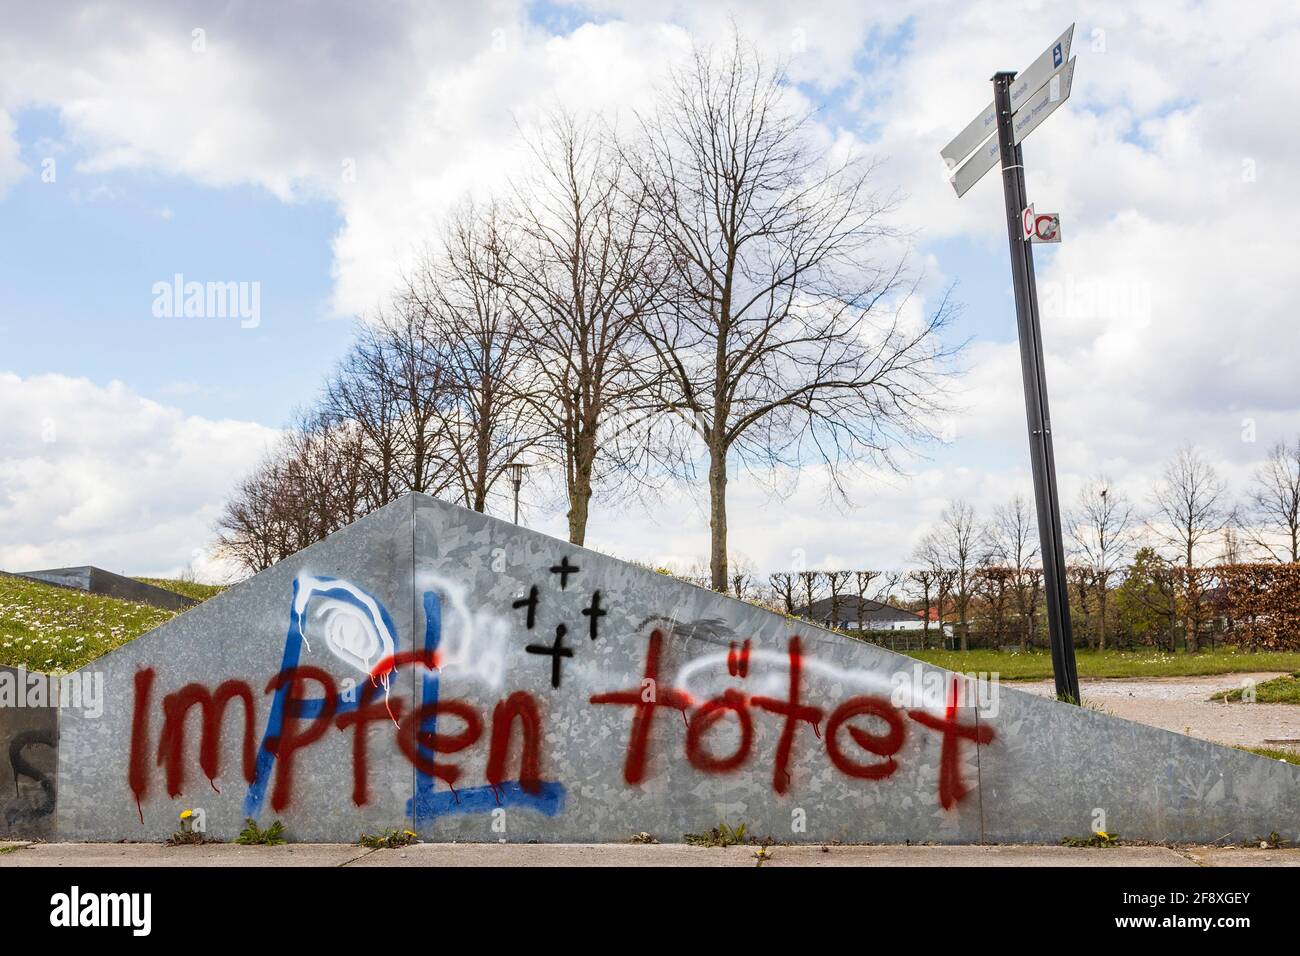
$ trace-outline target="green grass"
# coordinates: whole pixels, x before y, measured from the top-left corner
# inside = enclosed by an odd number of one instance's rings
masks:
[[[64,673],[75,669],[171,619],[176,613],[143,605],[47,585],[19,578],[0,576],[0,664],[53,673]]]
[[[1082,649],[1075,651],[1080,678],[1105,678],[1199,676],[1264,671],[1300,671],[1300,652],[1248,652],[1225,649],[1190,654],[1184,653],[1171,654],[1153,649],[1096,651]],[[967,651],[912,651],[909,656],[949,669],[965,672],[998,672],[1001,679],[1010,681],[1050,679],[1053,675],[1050,653],[1044,650],[1009,652],[973,650]]]
[[[1300,765],[1300,751],[1272,748],[1259,748],[1239,747],[1238,749],[1261,756],[1277,760],[1281,760],[1293,764]]]
[[[170,591],[195,600],[204,601],[226,590],[226,586],[204,584],[196,582],[173,579],[138,577],[134,580]]]
[[[1300,704],[1300,673],[1294,673],[1258,683],[1255,688],[1255,703],[1267,703]],[[1225,700],[1237,703],[1243,699],[1244,687],[1218,692],[1211,696],[1211,700]]]

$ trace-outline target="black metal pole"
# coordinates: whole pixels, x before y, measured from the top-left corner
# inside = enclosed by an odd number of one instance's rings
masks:
[[[1033,479],[1055,683],[1058,696],[1079,702],[1080,696],[1071,625],[1059,505],[1031,244],[1023,238],[1021,212],[1027,207],[1022,150],[1014,144],[1009,88],[1015,72],[999,72],[993,76],[995,104],[1015,297]]]
[[[514,522],[517,526],[519,522],[519,495],[521,483],[520,479],[513,480],[514,500]]]

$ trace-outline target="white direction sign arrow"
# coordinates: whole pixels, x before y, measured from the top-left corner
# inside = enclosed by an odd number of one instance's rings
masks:
[[[1017,76],[1011,85],[1009,91],[1012,111],[1017,110],[1022,100],[1042,86],[1054,72],[1069,60],[1074,24],[1073,24],[1028,67]],[[991,102],[956,138],[941,150],[941,155],[951,170],[996,131],[996,112]]]
[[[1049,80],[1023,102],[1020,108],[1012,115],[1013,145],[1018,145],[1070,96],[1075,59],[1071,59],[1051,76]],[[951,181],[958,197],[962,196],[998,162],[1000,150],[996,136],[991,138],[959,169]]]

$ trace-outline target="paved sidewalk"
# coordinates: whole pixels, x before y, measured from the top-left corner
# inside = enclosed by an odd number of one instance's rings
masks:
[[[275,847],[248,847],[229,844],[177,847],[154,844],[46,844],[0,843],[0,868],[32,866],[216,866],[499,866],[522,867],[569,866],[756,866],[755,847],[704,848],[675,844],[640,845],[524,844],[421,844],[400,849],[374,850],[342,844],[292,844]],[[1053,846],[774,846],[764,866],[1133,866],[1300,866],[1300,848],[1277,849],[1209,847],[1123,847],[1096,849]]]

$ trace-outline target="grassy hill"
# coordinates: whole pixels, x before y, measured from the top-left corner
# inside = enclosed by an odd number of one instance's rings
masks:
[[[204,584],[196,582],[176,579],[137,577],[134,580],[170,591],[177,594],[199,601],[204,601],[225,590],[225,586]]]
[[[0,664],[59,674],[73,670],[171,619],[177,612],[39,583],[16,577],[0,576]],[[158,579],[140,579],[203,601],[223,589],[218,587]]]

